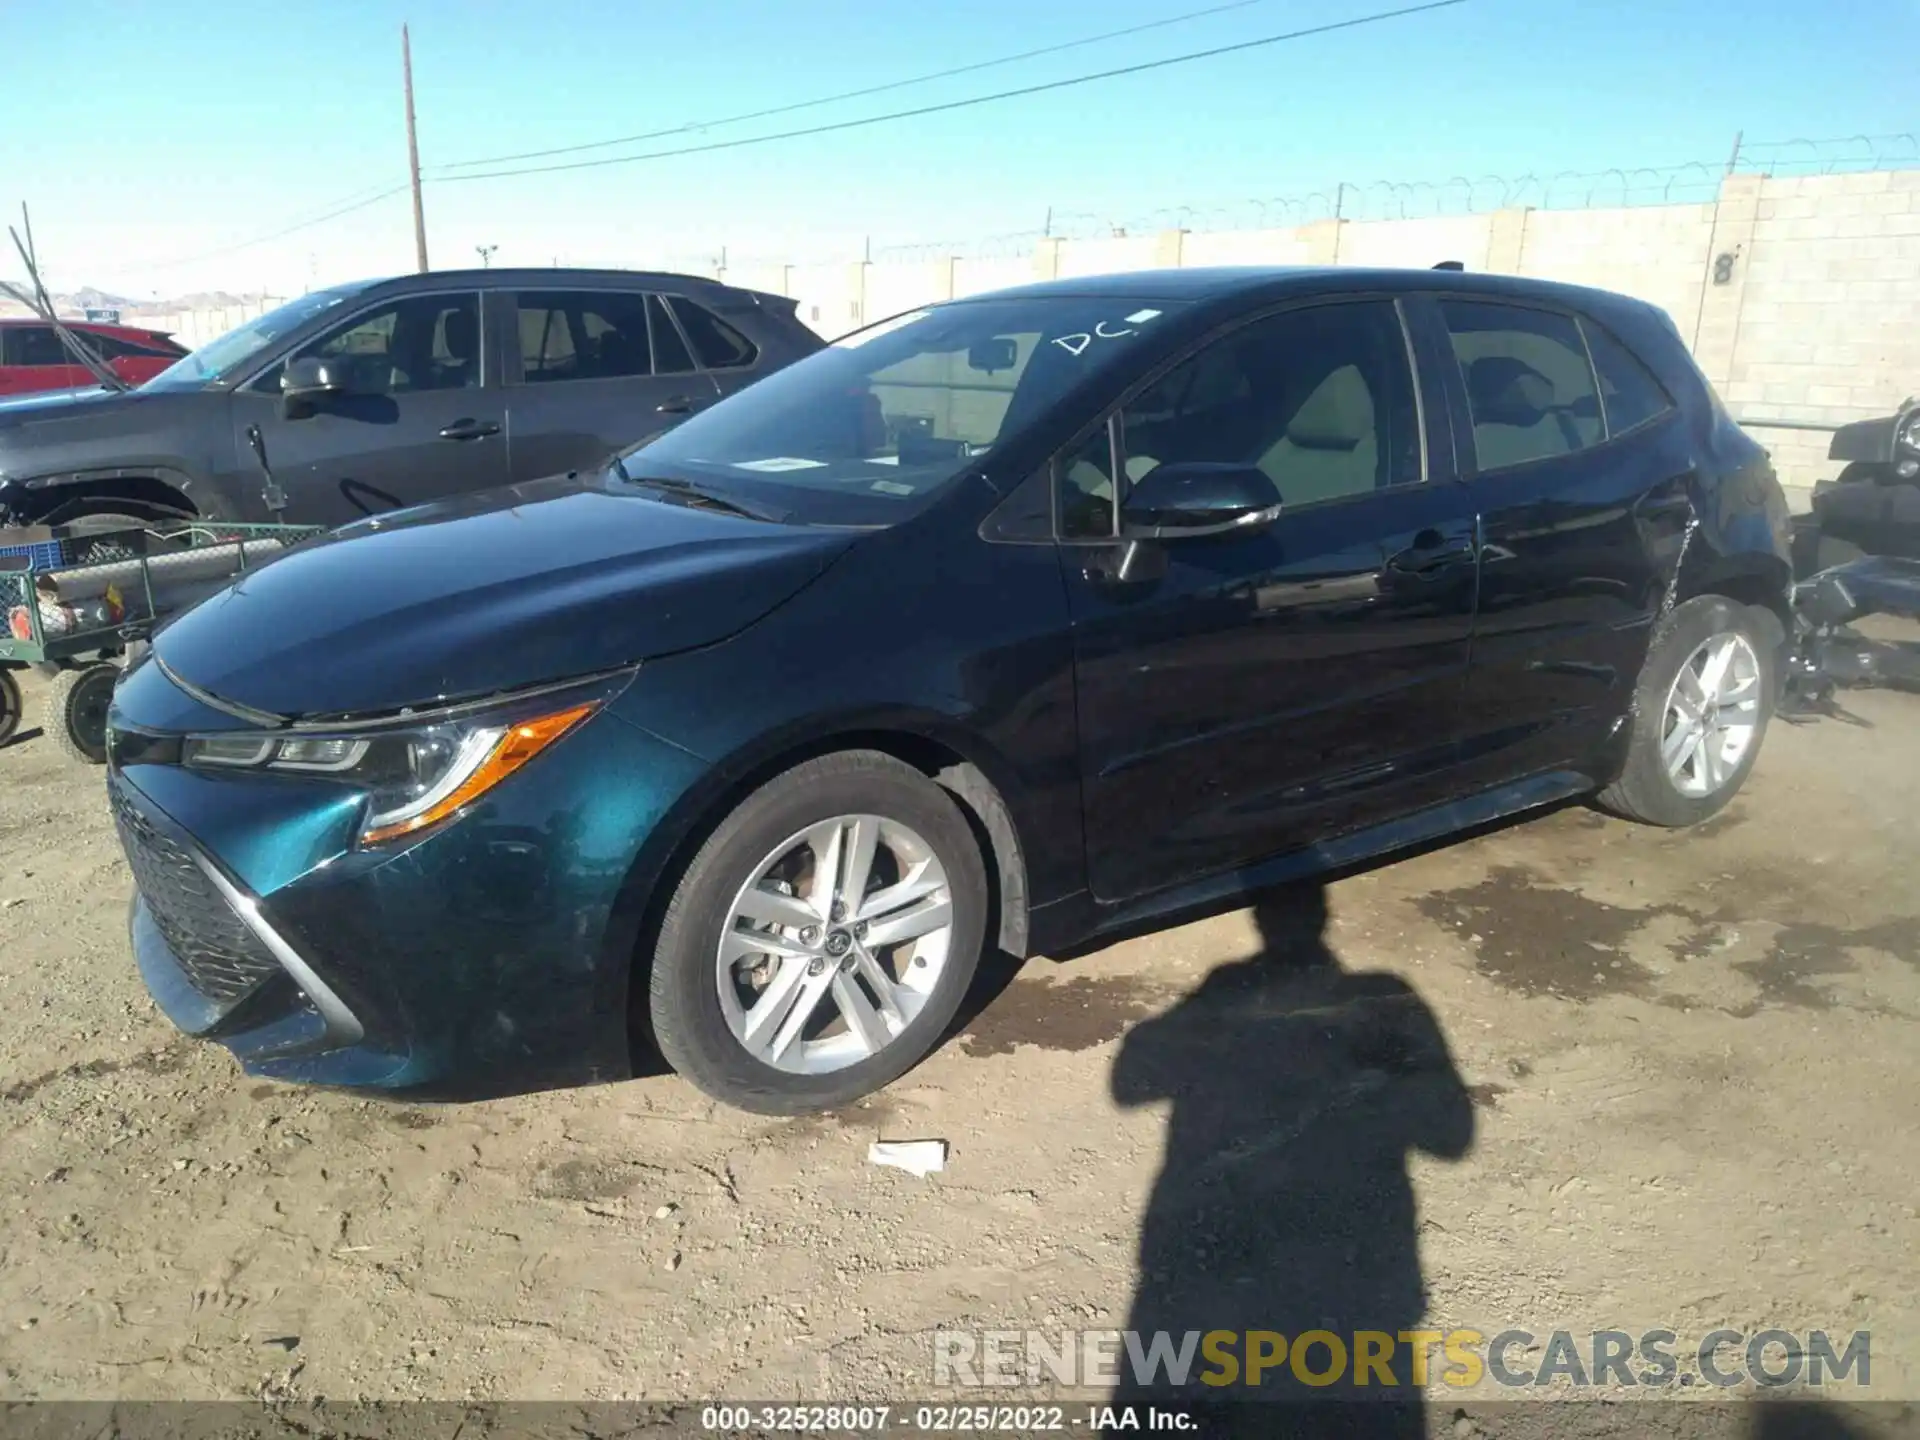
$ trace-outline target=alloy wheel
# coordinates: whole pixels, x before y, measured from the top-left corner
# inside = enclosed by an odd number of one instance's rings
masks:
[[[760,862],[732,901],[717,950],[716,977],[722,1010],[735,1040],[760,1063],[795,1074],[824,1074],[858,1064],[892,1045],[924,1008],[947,964],[953,929],[953,898],[945,866],[929,844],[912,828],[886,817],[861,813],[824,820],[786,839]]]
[[[1722,632],[1703,641],[1681,666],[1666,698],[1660,755],[1669,778],[1680,794],[1694,798],[1712,795],[1729,782],[1750,750],[1762,718],[1762,667],[1750,642],[1739,632]]]

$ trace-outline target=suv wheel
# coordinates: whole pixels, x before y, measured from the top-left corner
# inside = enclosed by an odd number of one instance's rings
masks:
[[[1670,828],[1693,825],[1717,812],[1738,792],[1755,762],[1776,697],[1778,622],[1770,615],[1721,596],[1703,594],[1675,608],[1659,626],[1643,667],[1635,697],[1627,759],[1620,777],[1599,796],[1600,805],[1626,818]]]
[[[785,772],[750,795],[724,820],[696,855],[666,908],[649,978],[650,1021],[659,1050],[673,1068],[718,1100],[758,1113],[789,1114],[836,1108],[889,1083],[924,1057],[949,1025],[973,976],[985,934],[989,892],[982,854],[964,814],[946,793],[909,766],[876,751],[851,751],[822,757]]]

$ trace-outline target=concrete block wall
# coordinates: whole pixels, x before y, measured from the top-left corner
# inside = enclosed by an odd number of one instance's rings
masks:
[[[1733,412],[1839,424],[1884,414],[1908,395],[1920,392],[1920,170],[1781,179],[1768,182],[1758,197],[1749,244],[1736,263],[1744,271],[1742,302],[1725,375],[1715,377]],[[1830,474],[1825,433],[1755,431],[1775,452],[1776,465],[1791,475]]]
[[[1638,296],[1667,310],[1734,414],[1750,422],[1769,419],[1835,424],[1888,412],[1920,387],[1920,170],[1799,177],[1727,176],[1716,202],[1574,210],[1508,209],[1487,214],[1376,221],[1324,220],[1289,228],[1041,240],[1028,255],[999,258],[727,270],[723,278],[797,297],[802,319],[828,337],[920,305],[1034,281],[1171,266],[1327,264],[1428,266],[1446,258],[1470,267],[1592,285]],[[1752,426],[1802,503],[1813,480],[1829,474],[1826,433]],[[1731,255],[1724,279],[1716,279],[1716,258]]]

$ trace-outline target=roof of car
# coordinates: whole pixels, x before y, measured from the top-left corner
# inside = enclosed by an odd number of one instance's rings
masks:
[[[68,330],[144,336],[163,335],[171,333],[138,324],[101,322],[61,318],[60,324]],[[48,322],[38,316],[0,316],[0,328],[13,328],[25,326],[44,327]]]
[[[1527,277],[1454,270],[1336,266],[1196,267],[1082,276],[1034,283],[959,300],[1061,296],[1200,302],[1362,291],[1433,291],[1483,293],[1492,296],[1550,298],[1573,302],[1603,298],[1614,303],[1627,299],[1614,293]]]
[[[746,287],[730,286],[711,277],[671,272],[555,267],[527,268],[492,267],[479,269],[433,270],[423,273],[384,277],[363,282],[362,287],[467,284],[495,287],[550,287],[557,284],[600,286],[642,285],[744,291]]]

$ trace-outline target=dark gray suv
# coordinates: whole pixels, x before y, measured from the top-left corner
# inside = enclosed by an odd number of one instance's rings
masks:
[[[183,515],[332,525],[398,507],[591,465],[822,346],[797,318],[793,300],[674,274],[552,269],[440,272],[336,287],[307,294],[215,340],[134,390],[65,392],[0,403],[0,523],[61,523],[92,517],[148,519]],[[271,496],[250,433],[257,427],[279,494]]]

